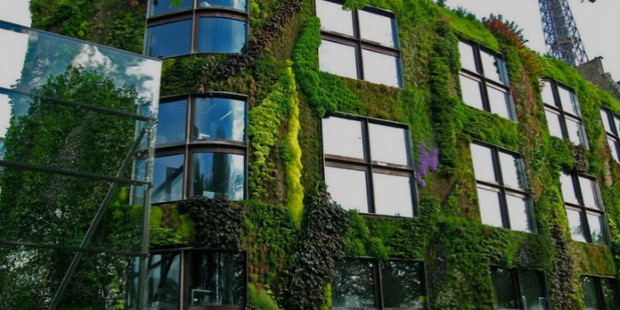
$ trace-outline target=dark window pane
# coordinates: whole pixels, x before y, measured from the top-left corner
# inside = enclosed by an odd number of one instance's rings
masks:
[[[154,16],[172,12],[188,9],[192,9],[194,0],[182,0],[178,1],[172,0],[150,0],[151,7],[150,12],[150,16]]]
[[[363,48],[362,53],[364,72],[364,80],[374,83],[395,87],[400,87],[399,58],[392,56],[364,49]]]
[[[147,55],[155,57],[161,56],[168,57],[190,54],[191,34],[191,19],[175,22],[149,27],[147,37]]]
[[[487,88],[491,112],[496,114],[502,117],[512,120],[514,119],[512,109],[512,104],[509,95],[505,92],[492,86],[488,86]]]
[[[555,137],[562,138],[563,138],[563,134],[562,133],[560,115],[553,111],[549,109],[545,109],[545,114],[549,131],[550,131],[550,135]]]
[[[499,203],[500,196],[498,191],[488,188],[478,187],[477,190],[479,205],[480,210],[481,220],[483,224],[489,225],[497,227],[504,227],[500,209],[500,201]]]
[[[472,107],[476,108],[480,110],[484,110],[480,86],[479,82],[463,75],[459,75],[461,89],[462,95],[462,99],[464,103]]]
[[[179,309],[180,295],[180,253],[168,253],[166,254],[158,254],[152,255],[149,259],[149,264],[148,294],[149,299],[148,304],[153,309]]]
[[[153,203],[173,201],[181,200],[183,198],[184,162],[184,155],[173,155],[171,156],[165,156],[156,158],[154,162],[153,175],[153,182],[152,199]]]
[[[357,64],[357,57],[356,48],[352,46],[341,44],[325,40],[323,40],[319,48],[319,64],[320,70],[326,72],[340,76],[354,79],[358,79]]]
[[[586,305],[586,309],[590,310],[594,310],[601,309],[601,306],[598,301],[597,294],[597,290],[595,280],[595,278],[591,277],[581,277],[581,284],[584,296],[584,300]]]
[[[496,182],[495,170],[494,169],[493,158],[491,149],[487,147],[472,143],[470,147],[476,180],[481,180],[491,182]]]
[[[198,195],[213,198],[217,196],[225,197],[230,200],[240,200],[244,199],[245,166],[245,157],[241,155],[222,153],[195,153],[192,159],[192,195]]]
[[[478,70],[476,68],[474,54],[473,47],[469,44],[462,42],[459,41],[459,47],[461,66],[463,68],[469,70],[473,72],[477,72]]]
[[[223,98],[196,98],[195,105],[194,118],[193,139],[201,140],[204,139],[221,139],[237,141],[245,141],[245,101]]]
[[[516,292],[513,279],[512,272],[508,270],[497,268],[493,268],[491,271],[493,285],[494,299],[494,304],[495,308],[504,309],[519,309],[517,305],[517,299]]]
[[[354,120],[336,117],[329,117],[322,120],[323,145],[324,153],[334,155],[360,159],[364,159],[364,147],[362,135],[362,123],[358,120]]]
[[[588,212],[587,217],[588,223],[590,230],[591,238],[592,238],[591,242],[597,244],[606,244],[606,239],[605,235],[606,233],[604,223],[604,217],[594,214],[589,214]]]
[[[368,213],[367,184],[366,175],[366,171],[329,167],[325,167],[325,181],[327,185],[327,189],[331,196],[332,200],[338,204],[343,208],[349,210],[357,210],[364,213]]]
[[[369,125],[370,147],[372,160],[381,164],[396,164],[405,166],[409,166],[408,132],[402,128],[388,126],[370,123]]]
[[[370,308],[376,307],[375,298],[375,288],[377,284],[374,277],[374,262],[365,260],[346,259],[336,262],[334,280],[332,284],[332,301],[333,307]]]
[[[350,36],[354,36],[352,11],[343,9],[342,5],[324,0],[316,0],[316,11],[317,17],[319,17],[321,21],[321,28],[328,31],[336,32]]]
[[[528,310],[547,310],[547,303],[544,277],[541,272],[530,270],[520,270],[519,278],[520,280],[520,286],[522,295],[521,297],[523,305],[523,309]]]
[[[360,28],[360,33],[361,39],[375,42],[385,46],[394,47],[396,46],[396,42],[394,32],[394,23],[392,18],[385,16],[361,10],[358,13]]]
[[[188,291],[189,295],[189,301],[192,306],[225,305],[242,305],[245,303],[246,283],[245,256],[239,253],[209,252],[197,252],[191,252],[189,276],[190,278]]]
[[[0,140],[0,159],[1,161],[4,157],[6,152],[6,149],[4,147],[4,140]]]
[[[187,102],[186,100],[180,100],[171,102],[163,103],[159,106],[157,132],[156,144],[179,142],[185,141],[186,135],[186,124]]]
[[[373,173],[374,196],[375,202],[375,213],[387,215],[395,215],[407,217],[413,217],[413,205],[412,186],[413,179],[409,177],[377,173]]]
[[[201,7],[225,7],[232,8],[245,11],[247,6],[246,0],[198,0],[198,6]]]
[[[199,20],[199,34],[197,51],[203,53],[240,53],[246,42],[246,22],[232,19],[215,17],[201,17]]]
[[[606,309],[617,309],[620,305],[620,298],[618,290],[617,281],[613,279],[601,278],[601,282]]]
[[[383,299],[384,307],[390,308],[417,309],[421,309],[425,307],[425,296],[424,285],[422,277],[423,273],[422,268],[422,264],[417,262],[393,261],[388,261],[382,264],[382,281]]]
[[[567,216],[572,239],[576,241],[586,242],[582,223],[581,212],[571,209],[566,209]]]

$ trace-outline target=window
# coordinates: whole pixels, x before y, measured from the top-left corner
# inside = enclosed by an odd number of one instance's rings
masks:
[[[542,90],[541,95],[545,108],[545,114],[549,130],[551,135],[560,138],[568,140],[576,145],[581,145],[588,149],[588,143],[577,97],[574,92],[554,81],[542,81]]]
[[[571,173],[564,172],[560,178],[562,193],[568,220],[573,240],[598,244],[607,244],[607,231],[602,200],[598,188],[596,179]]]
[[[246,253],[202,250],[174,250],[172,251],[156,251],[149,256],[148,267],[149,275],[147,292],[149,309],[203,309],[203,307],[224,306],[228,309],[243,309],[246,302],[247,287],[246,264]]]
[[[322,42],[319,48],[319,62],[320,70],[348,78],[365,80],[377,84],[383,84],[394,87],[402,87],[403,82],[397,28],[393,13],[374,8],[352,11],[344,10],[340,1],[316,0],[316,8],[317,16],[321,19],[322,31]]]
[[[606,134],[609,147],[611,151],[612,156],[616,162],[620,162],[620,116],[617,115],[606,109],[601,109],[600,111],[601,117]]]
[[[336,262],[334,280],[332,284],[332,305],[334,309],[345,308],[362,308],[385,309],[426,309],[426,304],[424,276],[424,268],[422,262],[402,260],[390,260],[383,263],[373,259],[356,259],[348,258]]]
[[[504,269],[496,267],[491,267],[491,273],[493,288],[493,300],[495,309],[512,309],[535,310],[544,310],[548,309],[545,280],[543,273],[535,270],[519,269]]]
[[[410,217],[414,215],[416,196],[414,174],[412,165],[408,126],[386,121],[341,114],[324,118],[322,124],[325,164],[325,180],[333,200],[347,210],[355,209],[363,213],[370,213]]]
[[[163,98],[159,112],[159,122],[156,139],[156,156],[154,164],[152,203],[177,201],[196,194],[212,198],[219,196],[232,200],[241,200],[245,198],[247,141],[246,136],[247,106],[245,97],[227,93],[214,93],[210,96],[196,95]],[[145,169],[145,161],[138,161],[137,165],[136,169]]]
[[[4,140],[5,142],[4,138],[0,138],[0,159],[1,161],[4,157],[6,152],[6,150],[4,146]]]
[[[529,195],[527,191],[527,183],[525,178],[523,160],[516,154],[498,147],[479,143],[472,143],[470,147],[475,175],[477,183],[477,190],[481,219],[483,224],[526,232],[533,232],[535,228]]]
[[[581,284],[584,296],[584,299],[587,309],[608,310],[617,309],[618,305],[620,305],[620,293],[618,289],[618,285],[617,280],[613,278],[589,276],[583,276],[581,279]]]
[[[172,57],[196,53],[240,53],[245,45],[247,37],[248,16],[247,11],[247,0],[218,0],[214,1],[196,0],[150,0],[147,23],[147,38],[145,55],[153,56]]]
[[[504,61],[494,53],[485,49],[478,44],[471,42],[459,41],[459,49],[461,57],[461,69],[459,77],[461,88],[461,92],[464,103],[477,109],[493,113],[503,117],[515,121],[516,117],[512,100],[510,93],[509,83],[506,66]]]

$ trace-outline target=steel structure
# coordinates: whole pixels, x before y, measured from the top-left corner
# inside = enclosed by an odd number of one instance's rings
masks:
[[[587,55],[569,5],[567,0],[539,0],[539,4],[542,16],[543,30],[546,44],[551,55],[573,66],[577,66],[588,61]]]

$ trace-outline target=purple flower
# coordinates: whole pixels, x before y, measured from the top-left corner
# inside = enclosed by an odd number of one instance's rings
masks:
[[[417,166],[416,171],[416,180],[419,187],[425,187],[427,183],[423,180],[428,171],[434,171],[438,168],[439,160],[439,153],[438,148],[434,147],[430,147],[423,143],[418,143],[418,151],[419,157]]]

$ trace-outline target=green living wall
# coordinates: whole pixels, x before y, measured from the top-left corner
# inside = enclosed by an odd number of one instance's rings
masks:
[[[395,12],[398,25],[405,86],[399,89],[339,77],[319,71],[317,51],[320,41],[320,20],[314,16],[313,0],[255,0],[250,2],[250,38],[242,55],[200,55],[164,60],[162,95],[215,91],[229,91],[249,95],[250,109],[249,201],[234,203],[204,199],[190,202],[194,207],[161,204],[152,209],[153,247],[179,244],[248,249],[250,266],[250,305],[257,309],[316,309],[330,305],[329,285],[335,262],[340,256],[420,259],[426,263],[429,306],[441,309],[488,309],[493,307],[489,265],[544,270],[550,299],[554,309],[576,309],[585,308],[578,280],[581,274],[617,276],[620,264],[620,166],[611,158],[599,116],[600,106],[620,114],[620,102],[583,79],[573,68],[526,49],[516,27],[496,18],[482,22],[462,10],[451,11],[429,0],[348,0],[347,7],[375,6]],[[322,157],[319,127],[321,117],[335,110],[409,124],[417,169],[420,214],[413,218],[369,217],[352,212],[347,213],[329,204],[322,178]],[[536,220],[537,234],[529,234],[481,225],[469,144],[475,139],[516,151],[524,156]],[[144,28],[145,1],[115,0],[32,0],[33,26],[140,52]],[[505,56],[518,123],[466,106],[460,98],[458,37],[470,39]],[[602,194],[612,239],[609,247],[571,241],[558,178],[563,170],[574,170],[597,177]],[[589,150],[549,136],[540,95],[540,77],[550,77],[574,89],[580,102],[589,143]],[[208,228],[226,224],[235,228],[225,232]],[[203,241],[215,235],[219,243],[205,245]],[[222,214],[222,222],[214,223],[211,214]],[[438,160],[438,167],[427,164]]]

